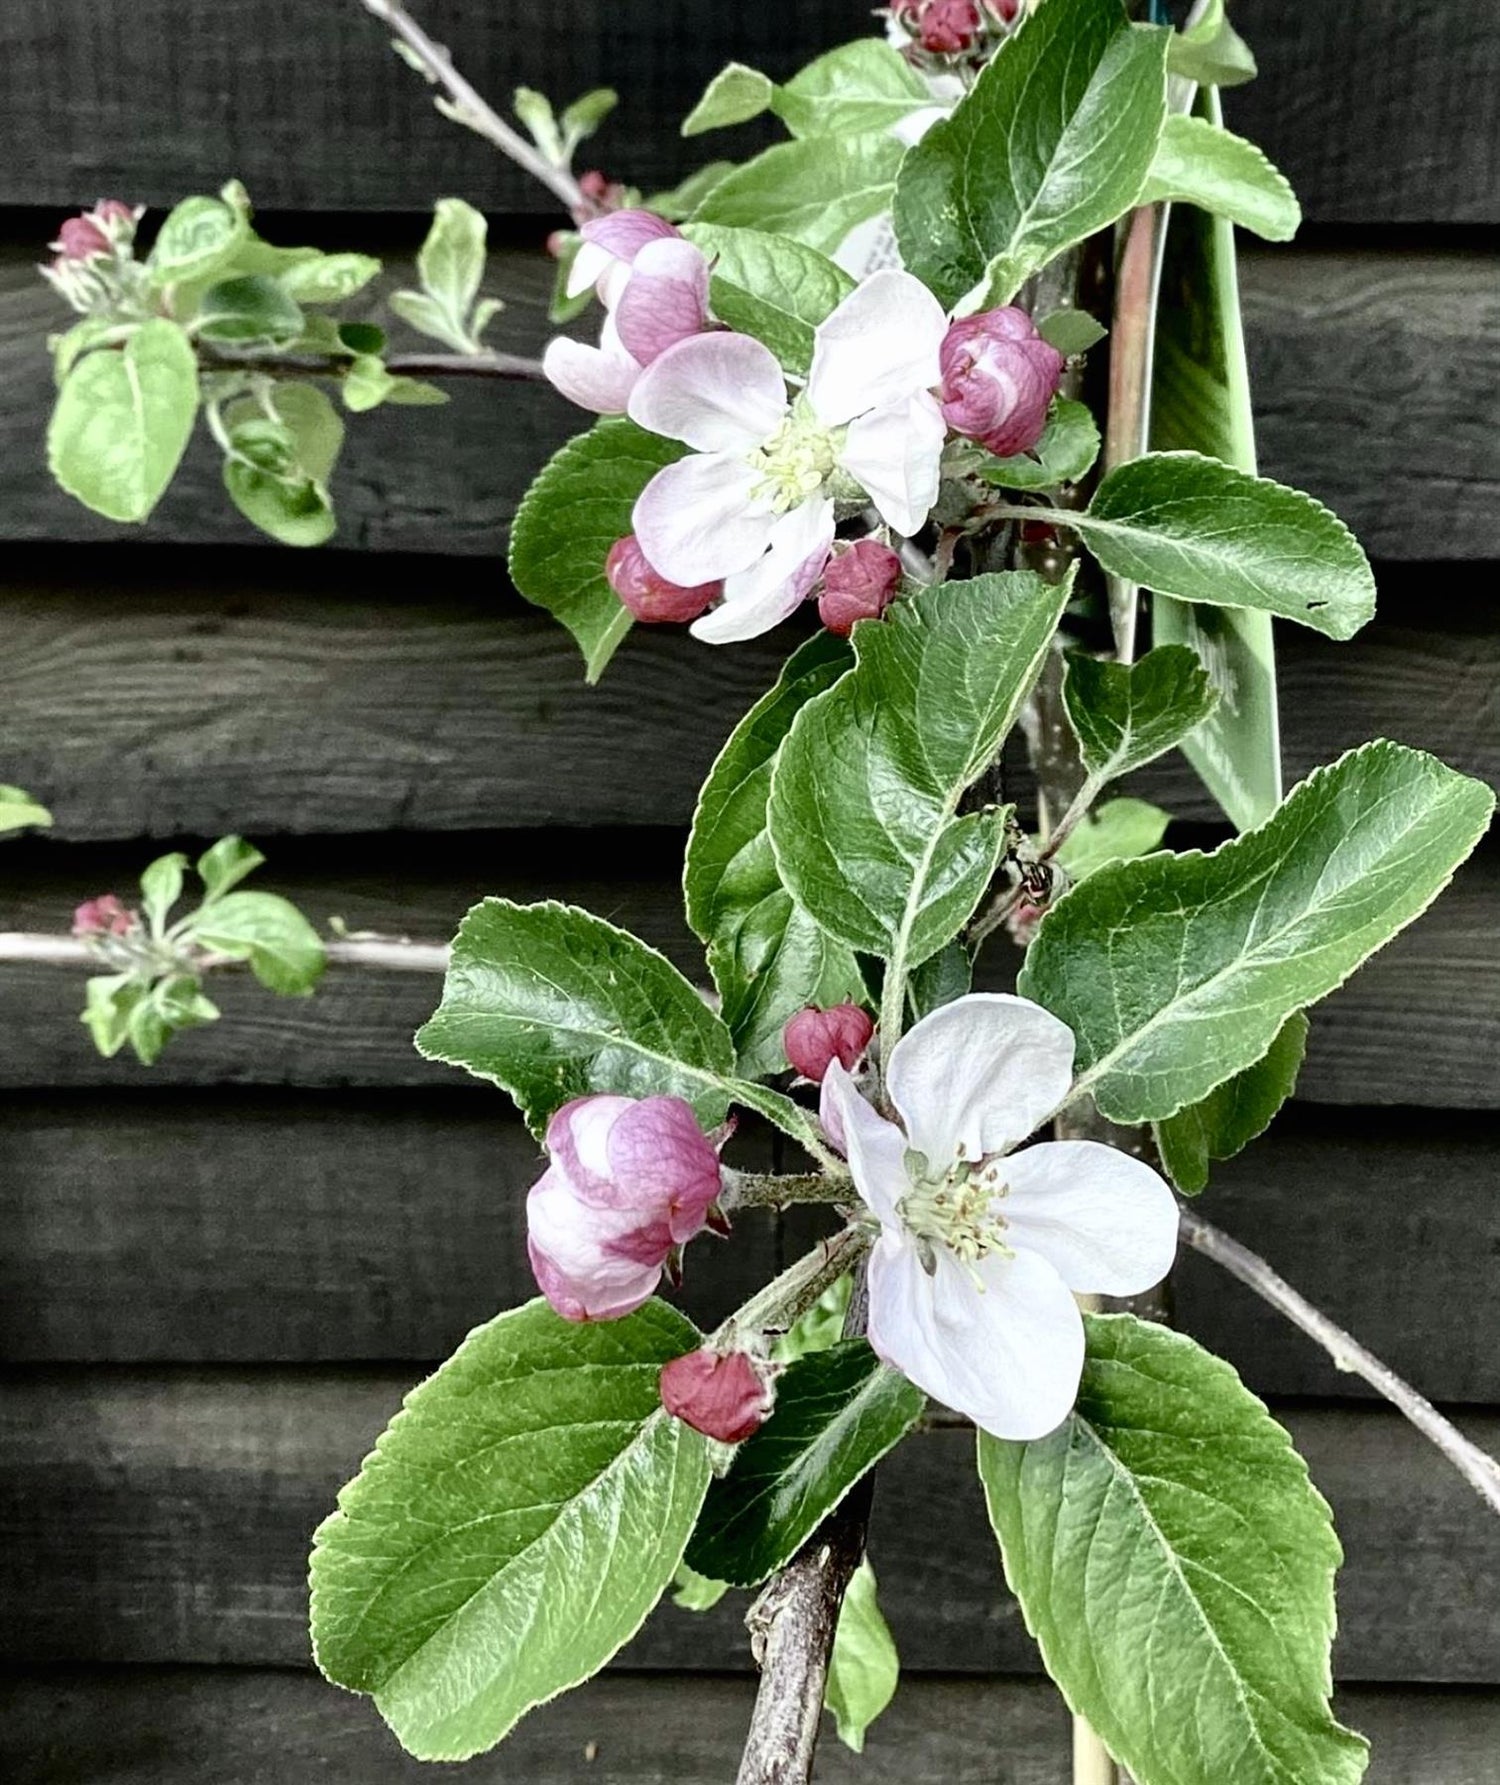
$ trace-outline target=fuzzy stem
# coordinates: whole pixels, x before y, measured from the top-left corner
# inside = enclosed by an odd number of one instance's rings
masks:
[[[1338,1369],[1359,1376],[1401,1412],[1446,1457],[1495,1513],[1500,1513],[1500,1464],[1468,1439],[1425,1398],[1281,1278],[1268,1262],[1191,1211],[1183,1210],[1179,1221],[1183,1242],[1220,1265],[1325,1349]]]
[[[810,1251],[760,1290],[727,1319],[710,1340],[715,1344],[731,1340],[736,1333],[760,1332],[770,1328],[785,1329],[817,1301],[822,1294],[858,1263],[869,1247],[870,1235],[859,1228],[849,1227]]]
[[[402,937],[369,935],[334,938],[324,943],[328,963],[358,968],[444,974],[450,958],[447,944],[415,941]],[[0,931],[0,962],[108,970],[108,966],[84,939],[59,935]],[[209,957],[198,964],[207,967],[244,966],[243,962],[222,957]]]
[[[494,146],[553,193],[575,217],[586,218],[594,213],[570,170],[551,161],[495,111],[457,70],[448,50],[430,37],[397,0],[358,0],[368,12],[388,27],[418,62],[429,79],[444,90],[451,110],[446,112]]]
[[[850,1201],[853,1194],[851,1181],[847,1174],[824,1172],[790,1175],[769,1175],[746,1173],[725,1167],[722,1174],[725,1189],[721,1200],[726,1212],[732,1213],[742,1208],[761,1208],[782,1209],[797,1204],[824,1204]]]

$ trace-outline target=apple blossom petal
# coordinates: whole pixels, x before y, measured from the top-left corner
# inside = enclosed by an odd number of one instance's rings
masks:
[[[633,531],[649,563],[662,577],[685,588],[729,577],[756,564],[768,548],[778,519],[766,504],[754,496],[759,474],[741,458],[727,454],[694,454],[664,468],[655,475],[637,500],[633,514]]]
[[[940,1246],[936,1250],[935,1273],[929,1277],[915,1245],[885,1235],[873,1250],[869,1266],[869,1340],[877,1354],[928,1393],[1000,1439],[1033,1440],[1053,1431],[1066,1417],[1077,1397],[1085,1353],[1083,1321],[1073,1296],[1051,1266],[1038,1254],[1019,1251],[1011,1258],[991,1254],[976,1266],[980,1281]]]
[[[748,453],[762,444],[784,420],[788,407],[784,374],[770,350],[750,337],[721,331],[693,336],[662,353],[634,388],[628,412],[638,425],[706,453]]]
[[[614,320],[623,346],[643,366],[649,366],[670,347],[703,331],[708,319],[709,265],[700,250],[685,240],[670,238],[649,243],[637,256],[627,284],[614,309]]]
[[[762,635],[788,617],[805,600],[825,568],[832,547],[835,530],[833,501],[814,498],[777,520],[768,551],[757,564],[725,579],[723,603],[693,623],[690,630],[701,641],[717,644],[740,641]]]
[[[852,1077],[835,1058],[824,1077],[822,1095],[824,1107],[834,1113],[855,1187],[869,1208],[876,1214],[889,1236],[898,1236],[903,1246],[909,1242],[897,1208],[911,1186],[904,1163],[908,1142],[899,1127],[883,1118],[859,1092]]]
[[[943,1171],[957,1156],[972,1160],[1009,1150],[1033,1132],[1065,1100],[1072,1078],[1075,1039],[1067,1025],[1035,1003],[1009,994],[968,994],[927,1015],[896,1043],[887,1066],[887,1089],[915,1149],[926,1156],[934,1170]]]
[[[655,1292],[671,1240],[669,1232],[642,1231],[638,1218],[628,1213],[582,1208],[564,1174],[551,1169],[532,1187],[527,1200],[528,1252],[538,1285],[554,1309],[567,1320],[614,1319],[636,1310]]]
[[[1008,1224],[1007,1240],[1015,1249],[1034,1252],[1047,1260],[1075,1294],[1137,1295],[1157,1285],[1173,1267],[1178,1241],[1178,1205],[1166,1182],[1147,1163],[1095,1141],[1042,1142],[1009,1157],[1002,1169],[1010,1191],[998,1207]]]
[[[937,385],[941,376],[938,354],[949,325],[941,304],[918,279],[901,269],[887,268],[870,275],[815,330],[815,348],[806,393],[814,414],[824,426],[835,427],[876,408],[905,402],[912,396]]]
[[[608,317],[602,330],[600,345],[596,347],[564,337],[556,337],[548,344],[543,357],[543,372],[554,387],[571,402],[602,415],[624,414],[643,369],[623,347]]]
[[[634,1107],[634,1099],[605,1093],[581,1096],[560,1107],[549,1120],[545,1140],[547,1151],[584,1199],[605,1206],[617,1200],[610,1154],[610,1137],[615,1124]]]
[[[680,238],[680,233],[670,222],[655,213],[637,207],[607,213],[582,223],[579,233],[587,245],[621,261],[633,262],[641,251],[651,243],[658,240]]]
[[[839,459],[840,466],[865,488],[884,520],[898,533],[908,538],[920,531],[938,497],[941,474],[941,458],[948,428],[936,398],[925,391],[860,417],[850,425]]]
[[[578,297],[597,284],[615,263],[615,257],[606,249],[585,240],[579,247],[569,271],[564,292],[569,299]]]

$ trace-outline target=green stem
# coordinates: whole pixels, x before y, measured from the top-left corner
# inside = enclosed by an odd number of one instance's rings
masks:
[[[848,1173],[823,1172],[792,1175],[752,1174],[725,1168],[722,1175],[725,1187],[722,1203],[727,1212],[756,1207],[778,1209],[797,1204],[824,1204],[850,1201],[854,1194]]]
[[[713,1334],[709,1344],[718,1346],[732,1339],[736,1333],[788,1327],[858,1262],[870,1245],[870,1236],[863,1228],[847,1227],[839,1234],[819,1245],[758,1291]]]

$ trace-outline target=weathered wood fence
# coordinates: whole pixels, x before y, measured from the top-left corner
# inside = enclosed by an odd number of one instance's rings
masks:
[[[78,897],[126,883],[161,842],[243,829],[271,854],[266,883],[354,926],[445,937],[477,894],[574,897],[692,962],[674,888],[691,797],[722,736],[771,675],[783,641],[711,653],[681,636],[634,636],[599,691],[585,691],[570,641],[508,590],[499,556],[520,491],[579,417],[544,389],[462,387],[448,412],[396,410],[356,419],[338,487],[338,548],[305,557],[264,545],[226,506],[211,455],[198,454],[144,533],[98,523],[50,488],[40,449],[55,306],[32,269],[59,214],[108,193],[157,205],[243,177],[271,234],[410,255],[433,197],[460,192],[493,214],[502,347],[534,352],[545,334],[542,203],[514,172],[442,120],[352,0],[7,0],[0,39],[0,772],[55,808],[56,834],[0,854],[0,928],[63,929]],[[528,1292],[519,1222],[536,1155],[501,1096],[418,1059],[407,1040],[438,991],[418,975],[336,972],[314,1002],[287,1004],[226,984],[224,1023],[177,1041],[155,1072],[95,1058],[77,1021],[78,983],[38,967],[0,977],[0,1771],[11,1781],[379,1782],[416,1777],[367,1709],[309,1674],[303,1612],[306,1537],[409,1384],[472,1324]],[[1309,218],[1297,249],[1246,254],[1245,287],[1266,469],[1322,496],[1359,529],[1380,569],[1382,617],[1351,647],[1283,633],[1289,775],[1382,732],[1500,783],[1500,21],[1473,0],[1236,0],[1264,73],[1229,109],[1295,179]],[[1268,1140],[1222,1174],[1216,1214],[1496,1450],[1500,1448],[1500,847],[1489,845],[1427,919],[1317,1013],[1300,1097]],[[1235,1287],[1192,1259],[1182,1266],[1180,1317],[1284,1410],[1339,1518],[1347,1549],[1336,1660],[1348,1718],[1377,1739],[1376,1785],[1482,1785],[1500,1778],[1500,1530],[1437,1455]],[[860,1767],[830,1745],[824,1778],[1058,1785],[1067,1727],[1001,1579],[952,1431],[910,1443],[882,1473],[872,1543],[908,1676]],[[523,80],[564,98],[606,79],[625,96],[599,152],[613,172],[664,184],[704,157],[669,126],[730,54],[780,73],[867,26],[861,0],[427,2],[423,15],[494,96]],[[605,1680],[533,1718],[475,1780],[728,1779],[751,1691],[738,1602],[700,1619],[667,1608]],[[712,1313],[790,1241],[769,1228],[691,1282],[690,1305]],[[1212,837],[1212,808],[1179,766],[1145,783],[1184,817],[1183,838]]]

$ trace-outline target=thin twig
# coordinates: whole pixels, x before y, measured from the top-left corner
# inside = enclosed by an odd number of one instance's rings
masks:
[[[1183,1242],[1214,1261],[1258,1295],[1326,1350],[1337,1368],[1360,1377],[1400,1411],[1445,1456],[1495,1512],[1500,1513],[1500,1463],[1472,1443],[1424,1397],[1282,1279],[1266,1261],[1189,1210],[1180,1215]]]
[[[448,50],[430,37],[397,0],[359,0],[366,10],[393,31],[431,80],[445,91],[450,109],[445,112],[493,145],[552,192],[574,216],[582,220],[594,214],[594,207],[584,195],[571,171],[550,161],[486,102],[457,69]]]
[[[412,941],[404,937],[372,936],[337,937],[324,943],[329,964],[359,968],[441,974],[447,971],[449,952],[447,944]],[[0,932],[0,963],[31,964],[109,970],[84,939],[69,936],[18,932]],[[216,957],[201,963],[206,967],[236,967],[244,964]]]
[[[538,382],[546,380],[541,360],[497,352],[478,354],[398,354],[385,359],[385,370],[394,376],[436,379],[470,379]],[[281,378],[341,378],[347,373],[350,361],[344,357],[307,355],[214,355],[200,355],[204,370],[217,372],[236,371],[262,373]]]

